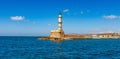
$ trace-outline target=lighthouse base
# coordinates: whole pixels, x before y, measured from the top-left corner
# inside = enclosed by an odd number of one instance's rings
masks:
[[[62,30],[52,30],[50,34],[50,38],[59,38],[59,39],[64,37],[64,31]]]

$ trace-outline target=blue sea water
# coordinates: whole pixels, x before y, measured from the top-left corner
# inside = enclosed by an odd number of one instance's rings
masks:
[[[74,40],[67,40],[59,42],[56,42],[48,40],[38,40],[38,37],[7,37],[3,36],[3,38],[1,35],[0,40],[0,59],[120,59],[120,39],[90,39]]]

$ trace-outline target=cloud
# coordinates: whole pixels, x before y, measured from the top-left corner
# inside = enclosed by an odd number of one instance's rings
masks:
[[[53,26],[51,25],[53,24],[48,24],[49,27]]]
[[[105,15],[107,16],[103,16],[103,18],[108,19],[115,19],[120,18],[120,16],[114,15]]]
[[[69,9],[65,9],[65,10],[62,11],[64,12],[69,12]]]
[[[79,14],[89,13],[91,11],[89,10],[84,10],[79,12],[81,13]]]
[[[21,21],[19,20],[24,20],[24,16],[11,16],[10,19],[12,20]]]
[[[80,14],[83,14],[85,12],[81,11]]]

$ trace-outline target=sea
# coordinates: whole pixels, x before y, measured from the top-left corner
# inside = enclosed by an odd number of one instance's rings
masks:
[[[1,36],[0,39],[0,59],[120,59],[120,39],[85,39],[69,40],[59,41],[43,40],[39,40],[37,39],[41,37],[24,36]]]

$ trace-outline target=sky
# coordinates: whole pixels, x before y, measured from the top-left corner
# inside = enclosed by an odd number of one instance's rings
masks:
[[[57,29],[58,17],[58,13],[61,12],[62,14],[63,26],[63,30],[64,30],[66,34],[74,34],[72,33],[79,34],[97,33],[106,32],[120,32],[120,6],[120,0],[0,0],[0,36],[44,36],[49,35],[51,30],[55,30]]]

